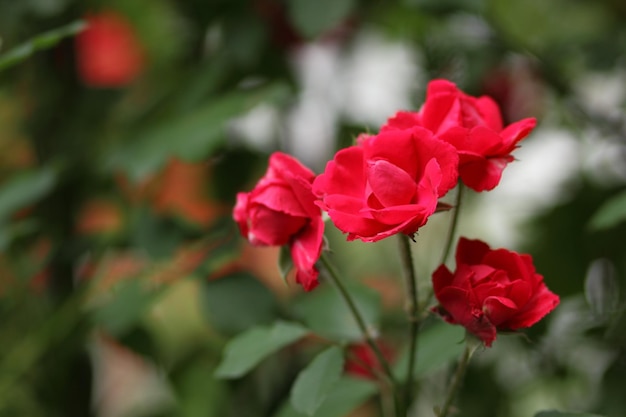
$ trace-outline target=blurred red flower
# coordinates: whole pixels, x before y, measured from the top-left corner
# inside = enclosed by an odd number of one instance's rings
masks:
[[[95,87],[120,87],[129,84],[140,74],[144,66],[144,52],[132,26],[123,16],[113,11],[107,11],[87,16],[87,28],[76,36],[77,67],[80,78],[87,85]]]
[[[348,347],[348,355],[344,367],[344,371],[348,374],[358,377],[368,379],[375,379],[376,377],[374,371],[382,371],[382,366],[372,348],[367,343],[363,342],[357,344],[353,344]],[[383,356],[387,361],[391,360],[393,356],[393,351],[389,346],[379,341],[377,345]]]

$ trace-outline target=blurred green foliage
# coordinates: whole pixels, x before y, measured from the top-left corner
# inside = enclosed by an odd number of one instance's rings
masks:
[[[264,168],[269,150],[290,147],[289,138],[274,137],[264,148],[245,143],[230,123],[261,105],[273,108],[284,125],[303,89],[293,64],[295,53],[312,41],[331,44],[345,55],[363,31],[372,30],[405,44],[418,55],[423,78],[447,77],[472,94],[492,93],[512,119],[523,106],[537,112],[531,114],[594,147],[610,144],[617,146],[616,166],[626,166],[626,125],[624,97],[613,113],[590,105],[579,91],[590,73],[607,78],[625,75],[626,9],[622,1],[397,0],[384,2],[369,0],[313,1],[297,0],[110,0],[0,1],[0,407],[0,416],[268,416],[287,417],[302,416],[289,402],[290,390],[300,371],[328,344],[355,341],[360,335],[331,287],[323,286],[308,295],[282,285],[275,266],[276,252],[252,251],[243,245],[229,215],[237,192],[252,185]],[[471,367],[458,404],[465,417],[528,416],[542,409],[561,409],[621,417],[626,414],[626,309],[618,288],[626,288],[625,177],[603,181],[582,169],[570,178],[569,194],[525,220],[523,250],[531,254],[550,288],[562,297],[564,307],[528,333],[531,342],[506,336]],[[99,10],[114,10],[129,21],[146,53],[146,63],[139,78],[119,87],[99,88],[86,84],[77,68],[78,55],[74,35],[82,29],[82,20]],[[366,317],[398,351],[397,373],[408,356],[400,344],[403,328],[399,279],[387,276],[377,288],[365,271],[377,256],[362,264],[342,242],[330,241],[345,272],[359,271],[349,285]],[[321,366],[295,394],[300,408],[317,416],[340,417],[357,408],[362,416],[380,415],[374,383],[345,376],[302,402],[301,390],[335,380],[341,366],[332,347],[330,366]],[[421,379],[419,401],[425,405],[440,401],[449,365],[461,350],[459,329],[428,321],[419,344],[417,373]],[[345,146],[357,132],[378,129],[339,115],[334,147]],[[514,55],[528,64],[522,74],[502,72]],[[516,88],[526,93],[521,103],[509,101]],[[135,390],[149,400],[132,402],[128,394]],[[545,412],[537,416],[594,415]],[[586,287],[591,305],[579,302]],[[534,90],[521,80],[529,78],[541,88]],[[388,259],[390,272],[397,260]]]

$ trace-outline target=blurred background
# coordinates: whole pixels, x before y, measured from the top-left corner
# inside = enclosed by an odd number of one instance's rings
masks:
[[[346,146],[361,132],[374,131],[397,110],[418,110],[429,79],[448,78],[471,95],[489,94],[500,104],[506,123],[535,116],[539,126],[522,144],[494,192],[466,196],[459,233],[530,254],[550,289],[561,296],[561,306],[524,337],[501,336],[493,347],[476,355],[458,400],[463,417],[523,417],[552,408],[624,417],[626,409],[626,316],[619,290],[626,282],[626,4],[620,0],[527,0],[521,3],[504,0],[107,0],[0,0],[0,416],[132,417],[139,416],[299,416],[286,406],[290,385],[315,348],[316,340],[306,340],[273,356],[244,378],[223,381],[213,376],[226,342],[241,331],[279,318],[300,321],[349,341],[351,335],[328,313],[337,301],[323,286],[308,295],[279,277],[276,248],[252,248],[241,239],[230,216],[236,192],[250,189],[266,168],[268,154],[278,149],[293,154],[319,174],[336,149]],[[373,306],[375,319],[392,351],[401,349],[403,289],[395,242],[347,243],[338,231],[327,232],[339,267]],[[414,254],[423,286],[438,263],[449,218],[446,214],[435,216],[420,233]],[[412,415],[427,416],[442,399],[450,365],[421,377],[419,401]],[[378,400],[352,394],[337,415],[379,416]]]

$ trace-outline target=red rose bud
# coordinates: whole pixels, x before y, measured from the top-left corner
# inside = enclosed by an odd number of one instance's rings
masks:
[[[495,101],[486,96],[476,98],[465,94],[452,83],[446,80],[435,80],[430,82],[427,89],[426,100],[419,112],[400,112],[388,120],[382,131],[389,130],[408,129],[419,125],[431,131],[439,138],[454,146],[459,153],[459,175],[464,184],[477,192],[492,190],[500,181],[503,169],[514,159],[511,153],[522,139],[526,137],[535,126],[537,121],[533,118],[527,118],[503,127],[500,111]]]
[[[555,308],[559,303],[559,297],[550,291],[543,282],[543,277],[535,272],[531,256],[502,249],[492,250],[487,244],[479,240],[460,238],[456,253],[456,272],[452,272],[443,264],[433,274],[433,288],[439,304],[434,310],[450,323],[462,325],[471,333],[478,337],[489,347],[496,338],[497,331],[511,331],[532,326]]]
[[[77,61],[77,68],[80,77],[85,84],[95,87],[118,87],[126,85],[133,81],[143,69],[144,63],[144,54],[141,46],[137,39],[133,28],[124,17],[115,12],[108,11],[86,17],[88,27],[77,35],[76,41]]]
[[[382,372],[383,368],[376,355],[372,349],[366,342],[357,344],[353,344],[348,347],[348,355],[344,366],[344,370],[347,374],[366,379],[376,379],[375,371],[379,371]],[[393,356],[393,352],[391,348],[382,342],[378,342],[377,345],[383,356],[387,361],[391,360]]]
[[[318,284],[317,278],[319,273],[315,265],[320,256],[323,242],[324,225],[320,210],[315,204],[315,198],[310,187],[316,175],[291,156],[278,152],[271,155],[267,171],[250,193],[238,193],[233,215],[242,235],[253,245],[266,246],[276,246],[289,245],[293,262],[296,269],[296,281],[302,285],[305,290],[310,291]]]
[[[359,239],[370,243],[400,233],[412,236],[437,209],[438,200],[457,184],[458,154],[451,145],[437,139],[426,129],[416,127],[411,129],[386,131],[376,135],[360,135],[357,145],[343,149],[336,153],[333,160],[328,162],[324,173],[318,176],[314,182],[313,191],[321,200],[318,204],[327,212],[334,223],[341,231],[348,234],[348,240]]]

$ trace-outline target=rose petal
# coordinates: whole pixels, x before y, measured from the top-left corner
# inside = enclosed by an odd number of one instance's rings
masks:
[[[456,94],[440,93],[432,95],[427,95],[427,101],[420,111],[421,121],[421,125],[437,135],[443,134],[448,130],[461,124],[461,104]]]
[[[508,149],[503,146],[503,140],[499,132],[484,126],[476,126],[470,130],[468,139],[463,148],[458,148],[456,149],[468,151],[482,155],[486,157],[494,156],[497,157],[508,154],[513,149]]]
[[[432,158],[426,165],[423,175],[418,184],[417,191],[417,200],[415,203],[425,208],[431,215],[437,207],[437,201],[442,189],[441,184],[444,178],[444,174],[439,164],[439,160]]]
[[[477,192],[489,191],[495,188],[500,182],[503,171],[506,166],[513,158],[509,156],[500,158],[491,158],[475,159],[471,162],[462,164],[459,168],[459,175],[463,183],[468,187]]]
[[[479,240],[473,240],[463,237],[461,237],[458,242],[456,253],[456,261],[457,265],[467,264],[472,265],[480,264],[485,255],[490,252],[490,247],[485,243]]]
[[[290,246],[292,258],[295,267],[299,269],[311,269],[319,259],[323,245],[324,223],[321,216],[311,220],[310,224],[294,237]]]
[[[415,181],[420,176],[424,166],[420,157],[419,142],[414,139],[413,134],[413,129],[408,130],[389,130],[372,137],[362,143],[365,160],[369,161],[386,160],[407,173]],[[432,134],[426,130],[419,128],[413,128],[423,130],[424,136],[432,136]]]
[[[417,186],[414,180],[404,171],[395,165],[385,160],[377,160],[368,162],[367,178],[373,192],[381,203],[385,207],[403,205],[411,202],[416,194]]]
[[[315,263],[318,261],[321,254],[323,244],[324,224],[321,216],[312,220],[310,224],[300,233],[296,236],[290,246],[290,250],[293,262],[296,269],[296,281],[303,286],[305,291],[310,291],[318,285],[318,279],[319,272],[315,267]]]
[[[268,178],[279,178],[284,179],[286,174],[293,177],[300,177],[312,181],[315,176],[315,174],[292,156],[281,152],[275,152],[270,156],[268,170],[266,176]]]
[[[520,254],[504,249],[497,249],[489,252],[483,259],[483,263],[488,264],[496,268],[506,271],[511,281],[518,280],[531,281],[535,272],[535,270],[531,263],[530,266]]]
[[[509,320],[501,324],[502,328],[514,330],[521,328],[526,328],[532,326],[553,310],[559,303],[559,297],[553,293],[542,283],[535,291],[534,297],[525,305],[521,307],[517,314]]]
[[[334,159],[328,162],[324,173],[319,175],[314,181],[312,189],[314,194],[319,197],[324,198],[329,195],[337,194],[359,198],[363,198],[366,180],[363,174],[364,168],[363,148],[359,146],[352,146],[338,151],[335,155]]]
[[[526,118],[512,124],[506,127],[500,134],[503,139],[504,152],[509,153],[513,150],[517,143],[523,139],[535,128],[536,124],[536,118]]]
[[[304,217],[311,217],[310,207],[304,207],[296,196],[293,190],[289,185],[283,183],[281,184],[273,184],[255,188],[250,194],[250,201],[255,204],[262,205],[272,210],[288,214],[293,216]],[[309,203],[315,210],[319,211],[313,203],[313,194],[309,195]]]
[[[316,288],[319,283],[318,279],[319,273],[318,269],[314,267],[310,269],[304,269],[298,268],[296,271],[296,276],[295,278],[296,282],[302,285],[303,289],[308,292]]]
[[[240,232],[243,237],[247,238],[249,232],[248,225],[248,217],[247,213],[248,205],[248,193],[240,192],[236,194],[236,202],[235,206],[233,210],[233,217],[235,221],[238,225]]]
[[[307,224],[308,218],[304,217],[297,217],[272,210],[262,205],[252,205],[249,210],[249,227],[247,239],[254,245],[260,245],[279,246],[287,244],[295,233],[297,233]]]
[[[484,302],[484,309],[489,320],[493,325],[497,327],[502,323],[509,319],[517,313],[518,307],[513,301],[505,297],[490,296],[486,298]]]
[[[501,131],[503,126],[502,121],[501,113],[500,109],[498,105],[491,97],[486,96],[482,96],[476,99],[475,104],[479,111],[482,119],[485,126],[498,132]]]
[[[432,276],[433,290],[438,299],[437,294],[445,288],[451,285],[455,276],[443,263],[433,272]]]
[[[393,116],[387,120],[386,124],[381,127],[380,131],[399,129],[399,130],[410,129],[416,126],[420,126],[420,119],[418,113],[404,111],[400,111]]]
[[[483,340],[486,346],[490,346],[496,337],[496,328],[488,319],[477,306],[474,306],[469,303],[470,295],[467,291],[454,287],[449,287],[442,290],[437,297],[441,305],[450,316],[453,321],[449,321],[463,326],[471,333]]]
[[[310,181],[302,177],[286,176],[285,181],[290,187],[294,196],[299,203],[305,213],[310,217],[316,217],[320,215],[320,209],[315,203],[317,199],[312,192],[312,180]]]
[[[434,210],[420,205],[412,204],[413,205],[396,206],[377,210],[369,209],[364,209],[360,212],[372,216],[377,221],[386,225],[399,225],[415,219],[419,220],[420,225],[425,224],[428,216],[434,212]]]
[[[519,306],[524,306],[528,303],[532,296],[532,292],[535,286],[534,283],[523,280],[516,280],[509,285],[507,289],[508,292],[507,297],[509,298]]]

